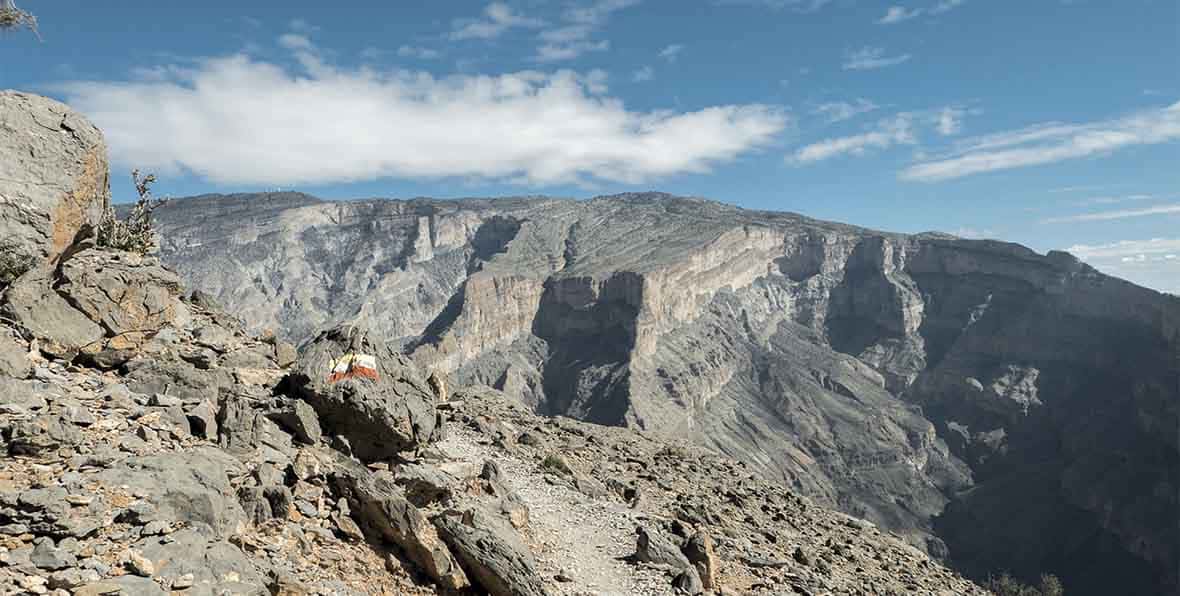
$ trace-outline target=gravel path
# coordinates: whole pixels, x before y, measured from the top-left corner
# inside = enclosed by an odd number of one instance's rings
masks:
[[[620,596],[672,594],[670,578],[660,571],[631,565],[620,558],[635,552],[635,528],[643,517],[620,503],[590,498],[567,486],[550,484],[533,463],[499,451],[488,445],[477,442],[476,435],[465,429],[451,427],[449,437],[439,445],[448,455],[477,464],[486,459],[494,459],[501,467],[507,481],[529,508],[527,535],[543,573],[550,578],[562,575],[572,580],[555,582],[549,586],[557,595],[616,595]]]

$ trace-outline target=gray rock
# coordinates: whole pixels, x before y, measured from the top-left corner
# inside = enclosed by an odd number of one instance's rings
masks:
[[[689,567],[680,572],[673,580],[672,585],[679,593],[693,595],[703,594],[705,589],[696,569],[692,567]]]
[[[12,410],[26,412],[32,412],[46,408],[47,403],[43,395],[35,390],[33,384],[0,376],[0,405]]]
[[[52,571],[72,567],[76,564],[76,557],[68,551],[55,547],[53,541],[46,539],[37,544],[30,556],[30,562],[38,568]]]
[[[187,403],[196,403],[206,399],[215,400],[222,390],[233,385],[232,377],[225,371],[216,370],[210,371],[200,370],[188,362],[178,359],[153,357],[135,359],[124,365],[127,386],[134,392],[144,394],[165,394],[178,397]]]
[[[395,482],[405,491],[406,498],[417,507],[425,507],[432,504],[445,502],[453,497],[458,488],[459,480],[434,466],[422,464],[404,464],[397,467],[394,473]]]
[[[543,596],[546,592],[544,578],[540,575],[534,556],[514,529],[499,516],[477,505],[464,511],[449,511],[435,518],[434,523],[441,537],[458,559],[472,581],[493,596]]]
[[[298,440],[307,444],[317,444],[323,436],[316,411],[308,404],[301,400],[293,400],[281,409],[270,414],[271,418],[293,433]]]
[[[4,303],[0,305],[0,312],[39,339],[42,352],[60,358],[73,359],[83,347],[98,346],[105,334],[100,326],[74,307],[59,293],[53,289],[53,271],[46,266],[27,272],[8,288]]]
[[[79,430],[72,424],[63,420],[59,415],[43,414],[30,420],[18,422],[13,424],[9,441],[9,452],[15,455],[38,455],[53,451],[61,447],[72,446],[82,443],[82,436]]]
[[[719,571],[719,562],[715,554],[712,538],[707,533],[697,532],[687,541],[682,549],[683,553],[696,570],[703,589],[714,589],[718,587],[717,580],[717,575]]]
[[[190,431],[194,436],[211,440],[217,440],[219,433],[219,429],[217,421],[217,411],[214,405],[208,400],[205,400],[192,407],[185,413],[190,425]]]
[[[18,379],[23,379],[28,377],[32,370],[31,363],[28,358],[28,344],[4,327],[0,327],[0,377],[10,377]]]
[[[676,570],[684,569],[692,566],[679,547],[669,538],[656,530],[640,527],[637,530],[637,540],[636,551],[632,556],[632,560],[658,565],[663,565]]]
[[[58,292],[69,297],[70,304],[100,326],[111,340],[108,346],[119,350],[135,349],[166,326],[184,326],[190,317],[187,308],[180,300],[180,280],[174,273],[164,268],[152,257],[107,249],[90,248],[71,255],[61,264],[55,286]]]
[[[433,393],[411,361],[375,339],[370,339],[364,331],[353,327],[338,327],[322,334],[305,347],[290,376],[293,391],[315,409],[326,431],[349,438],[354,455],[365,461],[384,459],[425,444],[433,437],[436,422]],[[365,354],[375,357],[377,378],[352,377],[332,381],[332,361],[347,354]]]
[[[0,97],[0,192],[0,250],[10,257],[42,262],[59,257],[83,230],[97,225],[104,205],[109,201],[108,165],[105,145],[101,132],[85,118],[58,101],[26,93],[2,91]],[[0,273],[0,285],[7,281]]]
[[[337,491],[348,498],[353,517],[364,531],[371,536],[389,541],[399,546],[419,568],[445,588],[460,589],[470,585],[464,571],[440,538],[438,532],[425,515],[406,498],[402,490],[388,473],[375,474],[352,461],[338,456],[333,465],[331,480]]]
[[[125,485],[146,495],[145,499],[158,509],[160,518],[208,525],[219,535],[227,535],[238,522],[245,520],[245,514],[233,495],[228,476],[242,474],[241,464],[220,450],[210,447],[200,447],[187,451],[128,458],[115,467],[101,472],[97,476],[100,481],[113,485]]]

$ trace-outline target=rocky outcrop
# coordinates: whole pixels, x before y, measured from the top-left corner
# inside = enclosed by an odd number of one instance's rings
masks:
[[[1065,576],[1071,594],[1113,589],[1089,578],[1088,570],[1110,566],[1113,584],[1132,576],[1171,587],[1180,538],[1175,528],[1145,522],[1176,513],[1177,424],[1180,300],[1107,277],[1063,253],[1040,255],[1017,245],[928,234],[913,236],[883,233],[781,213],[744,211],[713,202],[648,193],[572,202],[550,200],[319,202],[302,195],[223,196],[176,202],[161,210],[164,260],[258,324],[310,339],[309,324],[362,323],[400,344],[420,366],[449,373],[461,384],[481,383],[504,390],[537,412],[682,436],[740,459],[818,500],[892,529],[931,553],[946,555],[980,577],[1001,568],[1032,576],[1047,570]],[[1021,489],[1036,485],[1041,525],[1023,522]],[[995,530],[990,539],[970,540],[974,526]]]
[[[39,96],[11,91],[0,91],[0,250],[5,256],[4,261],[38,263],[56,260],[75,240],[81,230],[97,225],[109,196],[108,168],[105,143],[99,130],[85,118],[59,102]],[[14,278],[13,272],[0,271],[0,286]]]
[[[403,451],[413,450],[434,440],[442,429],[435,412],[435,395],[412,362],[383,343],[371,339],[365,330],[346,325],[326,331],[305,347],[294,367],[289,382],[289,389],[312,406],[328,432],[347,439],[354,453],[364,461],[388,459]]]

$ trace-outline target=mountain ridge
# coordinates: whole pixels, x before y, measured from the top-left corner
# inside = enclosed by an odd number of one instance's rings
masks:
[[[1175,458],[1175,441],[1160,429],[1175,419],[1180,300],[1105,275],[1064,252],[1037,253],[1020,245],[935,234],[901,235],[779,212],[750,211],[708,200],[655,193],[621,193],[582,201],[540,198],[334,202],[264,203],[252,214],[249,194],[213,202],[234,209],[230,218],[198,201],[177,201],[159,211],[163,259],[252,322],[301,339],[317,327],[346,320],[374,325],[422,365],[502,390],[539,412],[684,436],[742,460],[823,502],[881,523],[935,554],[948,554],[974,573],[1017,566],[992,544],[978,545],[950,526],[980,523],[961,519],[965,493],[980,498],[979,479],[994,487],[1033,458],[1058,460],[1043,477],[1048,519],[1077,514],[1087,520],[1094,552],[1113,547],[1163,577],[1177,542],[1173,532],[1134,521],[1145,510],[1175,511],[1175,500],[1163,497],[1139,504],[1113,483],[1077,484],[1112,457],[1136,457],[1147,444],[1156,453],[1133,483],[1150,493],[1175,482],[1165,469]],[[1051,540],[1021,535],[1023,541],[1040,544],[1026,559],[1039,563],[1053,559]],[[1111,438],[1099,446],[1080,444],[1070,437],[1081,431]],[[993,511],[1016,508],[1019,498],[1003,490]],[[1011,512],[983,522],[1005,527]],[[1128,509],[1103,517],[1115,503]]]

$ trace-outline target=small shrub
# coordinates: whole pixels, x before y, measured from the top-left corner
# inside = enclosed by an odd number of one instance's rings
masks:
[[[166,203],[167,199],[157,199],[152,196],[151,185],[157,181],[153,173],[141,177],[140,171],[134,170],[132,176],[139,199],[125,219],[119,219],[113,206],[109,203],[105,206],[103,216],[97,231],[97,244],[103,247],[145,254],[154,248],[156,239],[152,223],[152,216],[155,209]]]
[[[26,11],[20,9],[15,6],[14,0],[0,0],[0,31],[5,31],[21,29],[27,29],[40,39],[36,17],[32,14]]]
[[[1022,583],[1006,572],[997,577],[990,577],[985,587],[998,596],[1064,596],[1064,590],[1060,581],[1056,576],[1049,574],[1042,574],[1039,579],[1039,583],[1036,587]]]
[[[560,475],[564,475],[568,476],[573,474],[573,473],[567,462],[559,455],[553,454],[549,454],[542,461],[541,466],[543,470]]]

